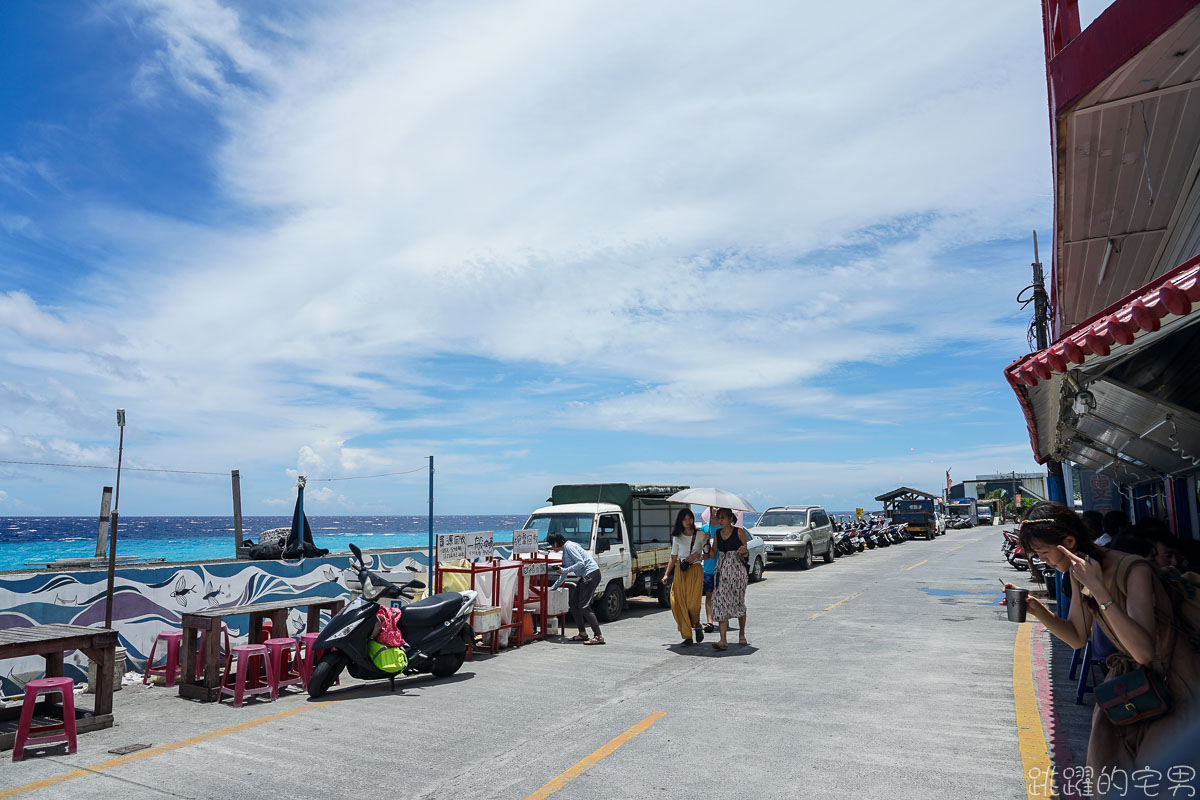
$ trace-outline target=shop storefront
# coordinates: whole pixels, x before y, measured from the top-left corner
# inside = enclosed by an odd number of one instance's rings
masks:
[[[1061,462],[1103,479],[1095,481],[1100,500],[1136,519],[1151,516],[1166,520],[1181,537],[1200,538],[1196,476],[1200,469],[1200,246],[1200,121],[1194,111],[1200,102],[1200,1],[1186,0],[1148,4],[1132,0],[1116,0],[1084,30],[1074,0],[1047,0],[1043,4],[1055,174],[1055,216],[1050,298],[1051,345],[1014,361],[1004,372],[1025,413],[1034,454],[1040,463]]]

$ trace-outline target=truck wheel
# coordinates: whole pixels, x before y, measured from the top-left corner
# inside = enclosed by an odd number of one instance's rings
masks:
[[[806,547],[805,554],[799,563],[801,570],[809,570],[813,564],[813,550],[810,542]]]
[[[597,610],[597,615],[602,622],[612,622],[619,618],[624,604],[624,591],[619,580],[614,580],[608,584],[600,600]]]
[[[834,547],[834,542],[832,538],[828,542],[827,550],[823,555],[823,559],[825,563],[833,563],[836,557],[836,553]]]
[[[660,608],[670,608],[670,584],[660,582],[657,591],[657,602]]]
[[[750,573],[750,582],[758,582],[763,580],[764,569],[764,565],[761,558],[756,558],[754,565]]]

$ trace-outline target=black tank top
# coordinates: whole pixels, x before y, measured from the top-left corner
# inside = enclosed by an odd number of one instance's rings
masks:
[[[742,545],[736,528],[734,528],[730,536],[727,538],[718,533],[717,538],[719,552],[729,552],[738,550]]]

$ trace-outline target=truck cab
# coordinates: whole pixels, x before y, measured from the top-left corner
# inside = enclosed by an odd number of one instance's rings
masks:
[[[539,542],[544,542],[548,533],[556,532],[580,546],[591,554],[601,571],[600,592],[612,581],[619,581],[623,591],[632,587],[633,574],[628,531],[621,508],[617,505],[598,503],[578,503],[546,507],[535,510],[525,524],[524,529],[537,529]]]
[[[669,588],[660,580],[670,556],[670,533],[677,511],[691,506],[666,502],[665,498],[687,486],[654,486],[626,484],[555,485],[551,495],[552,505],[534,510],[523,528],[538,530],[538,540],[543,543],[550,532],[556,532],[590,552],[602,572],[595,599],[597,614],[605,623],[619,618],[627,597],[643,595],[657,598],[660,606],[669,607]]]

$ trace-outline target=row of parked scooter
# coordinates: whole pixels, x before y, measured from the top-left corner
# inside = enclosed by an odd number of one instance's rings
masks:
[[[880,548],[902,543],[911,538],[906,523],[892,523],[880,517],[868,517],[858,520],[848,517],[841,520],[834,521],[833,526],[834,549],[840,555],[848,555],[868,549]]]

